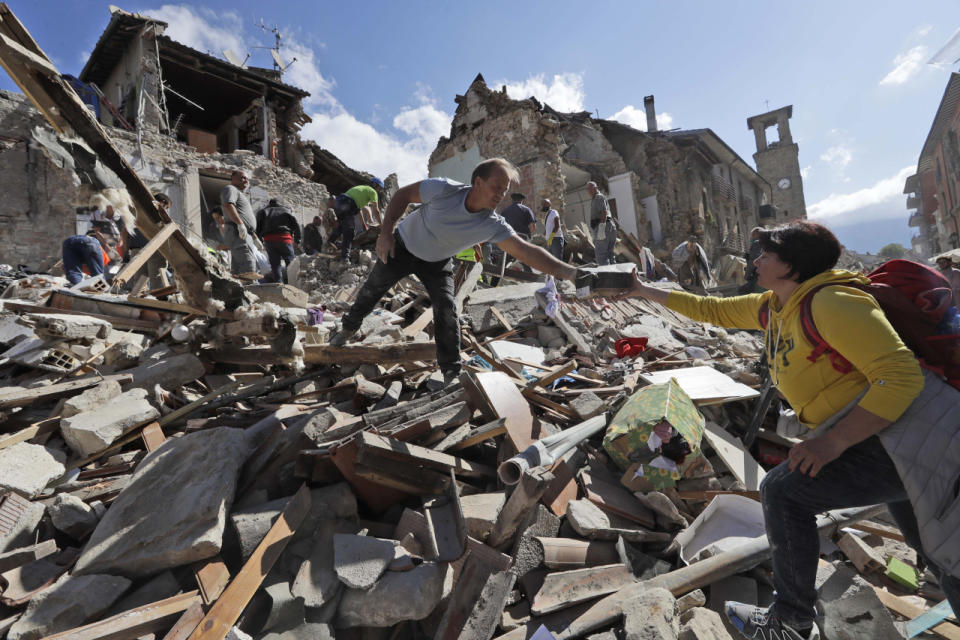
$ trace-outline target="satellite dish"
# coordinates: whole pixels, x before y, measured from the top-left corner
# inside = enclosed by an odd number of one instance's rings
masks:
[[[958,29],[947,42],[928,62],[928,64],[939,66],[951,66],[960,61],[960,29]]]
[[[270,49],[270,55],[272,56],[274,63],[279,67],[280,71],[284,71],[289,65],[283,62],[278,52],[274,49]]]
[[[240,60],[239,56],[230,49],[227,49],[222,51],[223,54],[227,61],[228,61],[232,64],[241,68],[246,68],[246,59]],[[249,53],[246,57],[249,58]]]

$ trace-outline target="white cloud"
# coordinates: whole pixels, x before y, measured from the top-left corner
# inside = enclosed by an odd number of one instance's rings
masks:
[[[203,8],[196,9],[185,5],[164,5],[159,8],[143,10],[142,14],[161,20],[170,24],[164,34],[176,41],[195,49],[222,58],[222,50],[230,49],[243,58],[247,52],[242,35],[244,30],[242,18],[235,12],[216,12]]]
[[[932,29],[932,25],[924,25],[917,28],[914,35],[918,38],[922,38],[929,34]]]
[[[332,108],[340,107],[332,93],[335,83],[323,76],[318,67],[314,50],[292,38],[287,36],[281,55],[285,62],[289,65],[282,77],[283,82],[304,89],[312,94],[305,102],[310,106],[326,105]],[[296,61],[291,63],[295,57]]]
[[[923,68],[924,62],[928,55],[928,48],[924,45],[918,45],[905,52],[898,54],[893,61],[894,67],[879,83],[881,86],[890,85],[902,85],[920,72]]]
[[[901,168],[895,175],[880,180],[871,186],[846,194],[832,194],[806,208],[810,219],[830,220],[836,224],[849,224],[859,222],[867,222],[871,219],[883,218],[906,217],[904,205],[898,201],[902,196],[903,186],[907,177],[916,172],[916,165]],[[876,205],[890,205],[885,207],[876,207]],[[871,211],[863,211],[869,207]]]
[[[841,172],[845,170],[852,160],[852,152],[846,147],[842,145],[837,145],[829,148],[820,156],[820,159],[828,164],[834,169]]]
[[[810,165],[809,165],[801,169],[801,176],[803,180],[805,180],[809,177],[812,166]]]
[[[628,105],[608,118],[630,126],[641,131],[646,131],[646,114],[643,108]],[[656,113],[657,128],[662,131],[674,128],[673,117],[667,112]]]
[[[560,112],[576,112],[584,110],[584,91],[583,74],[567,72],[553,75],[552,79],[548,85],[544,74],[531,75],[525,81],[513,82],[504,80],[497,82],[490,86],[506,86],[508,95],[514,99],[522,100],[532,96]]]

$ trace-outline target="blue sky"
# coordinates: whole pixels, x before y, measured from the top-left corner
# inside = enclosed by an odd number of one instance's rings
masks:
[[[479,71],[491,86],[506,85],[513,98],[535,95],[559,110],[587,110],[643,128],[642,96],[654,94],[662,128],[711,128],[753,165],[754,139],[745,122],[749,116],[789,104],[795,106],[791,129],[798,144],[809,216],[830,225],[846,245],[859,251],[875,251],[890,241],[910,245],[902,180],[912,172],[951,70],[925,64],[960,26],[960,12],[955,0],[914,1],[908,5],[871,2],[645,2],[488,1],[483,3],[397,2],[216,2],[120,4],[124,10],[149,14],[169,22],[168,36],[219,57],[224,48],[251,55],[250,65],[270,66],[267,50],[253,48],[273,45],[273,36],[257,27],[261,19],[284,33],[283,57],[297,59],[283,78],[313,93],[306,109],[315,121],[303,132],[353,166],[382,176],[396,170],[403,184],[426,176],[426,160],[438,137],[448,133],[456,94],[464,92]],[[108,3],[85,0],[7,0],[10,6],[62,72],[77,74],[109,19]],[[0,71],[0,88],[16,90],[11,80]]]

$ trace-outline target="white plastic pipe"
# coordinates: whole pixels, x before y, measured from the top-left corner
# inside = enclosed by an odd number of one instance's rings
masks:
[[[549,466],[553,464],[566,453],[588,438],[605,428],[607,424],[608,415],[604,413],[558,433],[534,442],[528,448],[502,463],[498,468],[498,475],[502,482],[508,485],[514,485],[518,483],[526,470],[540,466]]]

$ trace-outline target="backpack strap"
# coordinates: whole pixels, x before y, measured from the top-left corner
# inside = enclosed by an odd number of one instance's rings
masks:
[[[812,313],[812,301],[815,294],[828,285],[822,285],[813,289],[804,296],[800,306],[801,327],[805,338],[813,347],[811,354],[806,358],[811,362],[816,362],[822,355],[828,355],[832,367],[842,374],[850,373],[854,366],[845,358],[831,347],[820,334],[815,324]]]

